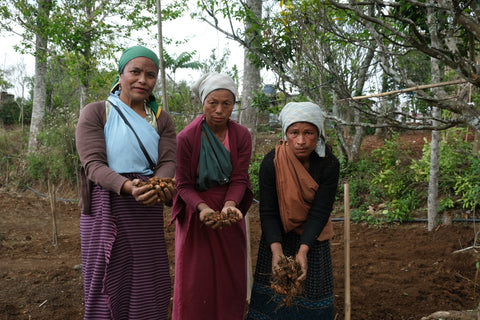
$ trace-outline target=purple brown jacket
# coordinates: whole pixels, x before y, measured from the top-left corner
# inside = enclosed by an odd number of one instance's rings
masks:
[[[128,179],[112,170],[108,166],[104,132],[104,126],[106,122],[106,112],[105,101],[101,101],[88,104],[81,111],[76,130],[76,146],[82,166],[81,171],[81,177],[82,183],[80,205],[84,214],[90,214],[90,202],[92,185],[96,184],[115,193],[120,194],[122,186]],[[157,119],[158,132],[161,137],[158,148],[158,161],[154,175],[158,177],[174,177],[176,166],[176,135],[174,123],[170,117],[166,112],[162,111]]]

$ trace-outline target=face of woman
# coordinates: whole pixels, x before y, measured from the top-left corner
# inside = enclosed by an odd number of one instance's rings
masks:
[[[234,104],[234,95],[228,90],[224,89],[220,89],[211,92],[207,96],[203,104],[203,109],[207,124],[208,124],[211,129],[218,128],[226,127],[227,122],[233,110]]]
[[[288,145],[292,150],[297,157],[302,163],[309,160],[310,155],[316,148],[319,135],[318,131],[316,126],[306,122],[296,122],[288,127],[286,132],[286,136]]]
[[[145,57],[138,57],[131,60],[125,65],[124,69],[120,75],[119,80],[121,88],[120,99],[131,107],[139,106],[143,106],[144,101],[152,94],[156,81],[158,73],[158,69],[154,62],[150,59]]]

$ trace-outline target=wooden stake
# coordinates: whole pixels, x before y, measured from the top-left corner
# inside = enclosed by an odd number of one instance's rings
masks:
[[[53,232],[53,245],[57,245],[58,239],[58,229],[57,218],[56,205],[55,188],[54,184],[48,179],[47,183],[48,187],[49,197],[51,209],[52,216]]]
[[[248,304],[250,302],[251,294],[251,290],[253,285],[252,266],[251,248],[250,229],[249,214],[245,215],[245,216],[247,239],[247,300]]]
[[[9,181],[9,160],[7,156],[6,163],[6,169],[5,184],[8,185]]]
[[[350,210],[349,205],[350,201],[349,190],[349,183],[344,183],[344,208],[345,212],[344,221],[344,241],[345,265],[345,319],[350,320],[351,316],[351,307],[350,284]]]

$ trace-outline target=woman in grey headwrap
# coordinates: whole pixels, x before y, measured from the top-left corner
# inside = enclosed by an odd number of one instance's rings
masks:
[[[259,175],[260,187],[260,212],[262,233],[248,315],[247,319],[333,319],[333,275],[329,240],[333,235],[333,228],[330,218],[339,178],[339,163],[329,147],[325,145],[323,133],[323,116],[319,106],[309,102],[294,103],[290,102],[281,110],[280,117],[284,139],[274,149],[265,156],[262,162]],[[287,256],[292,256],[301,266],[302,273],[298,278],[293,280],[303,284],[303,293],[294,298],[291,305],[285,305],[283,296],[273,291],[271,287],[272,272],[277,268],[280,261]]]
[[[175,249],[175,281],[172,320],[244,320],[247,289],[247,274],[246,270],[247,260],[246,230],[244,217],[253,199],[249,180],[248,171],[252,149],[250,133],[246,128],[229,119],[236,100],[236,86],[230,77],[216,73],[204,75],[192,89],[203,104],[203,113],[177,135],[177,168],[176,172],[177,190],[172,209],[172,220],[176,220]],[[219,224],[209,224],[207,218],[214,212],[226,213],[231,210],[239,221],[230,223],[222,228]]]

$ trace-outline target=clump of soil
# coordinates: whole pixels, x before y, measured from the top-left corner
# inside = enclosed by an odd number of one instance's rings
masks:
[[[283,300],[286,306],[290,306],[292,302],[293,298],[300,294],[303,290],[303,281],[299,281],[298,279],[302,274],[301,266],[293,257],[289,256],[282,258],[278,264],[278,267],[274,271],[272,275],[271,284],[271,289],[277,294],[285,296]]]

